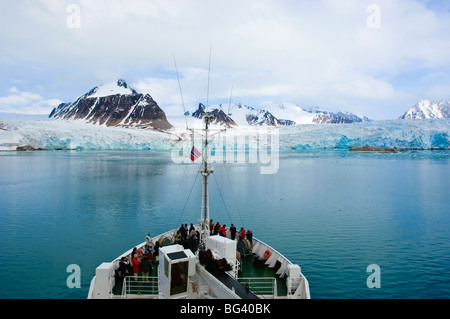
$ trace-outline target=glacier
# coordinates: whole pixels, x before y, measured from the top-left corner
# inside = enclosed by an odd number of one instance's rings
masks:
[[[450,149],[450,119],[421,119],[419,120],[392,120],[345,124],[335,125],[331,124],[311,125],[302,125],[282,128],[280,132],[280,146],[289,147],[297,150],[320,149],[348,149],[354,147],[366,146],[385,147],[403,149],[427,150],[434,149]]]
[[[450,119],[421,119],[419,120],[391,120],[344,124],[308,124],[271,128],[237,128],[229,129],[222,134],[233,136],[254,136],[254,132],[260,130],[268,131],[279,139],[279,151],[288,150],[299,151],[321,149],[347,149],[366,145],[380,147],[385,147],[421,150],[439,149],[450,150]],[[134,128],[110,127],[88,124],[78,121],[60,121],[56,120],[40,121],[25,121],[6,119],[0,119],[0,151],[14,151],[19,146],[30,146],[35,149],[52,150],[149,150],[170,151],[182,141],[189,143],[192,134],[184,129],[178,128],[165,132],[156,131]],[[224,147],[229,148],[243,147],[252,148],[252,144],[257,143],[256,138],[227,139]]]
[[[0,119],[0,150],[15,150],[19,146],[30,146],[35,149],[50,150],[147,150],[151,149],[164,150],[168,150],[172,149],[174,143],[170,134],[155,131],[118,127],[110,127],[88,124],[81,120],[67,121],[50,120],[46,121],[30,121],[4,120]]]

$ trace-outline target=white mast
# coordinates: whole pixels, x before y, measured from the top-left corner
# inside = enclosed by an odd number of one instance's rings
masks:
[[[203,168],[200,172],[203,177],[203,185],[202,202],[200,224],[201,229],[200,236],[200,243],[203,244],[205,240],[210,234],[209,224],[210,220],[209,211],[209,201],[208,182],[208,178],[210,174],[214,172],[213,168],[209,169],[208,164],[208,133],[210,121],[212,117],[207,113],[206,113],[204,118],[205,122],[205,144],[203,152]]]
[[[200,173],[202,174],[203,178],[202,210],[201,211],[200,226],[201,228],[199,244],[203,246],[206,239],[210,234],[209,224],[210,220],[209,211],[209,201],[208,182],[208,178],[210,174],[214,172],[214,170],[208,168],[208,135],[209,125],[212,117],[207,111],[209,104],[210,73],[211,69],[211,60],[212,44],[210,44],[208,75],[207,95],[206,100],[206,107],[204,119],[205,123],[205,145],[203,153],[203,169]]]

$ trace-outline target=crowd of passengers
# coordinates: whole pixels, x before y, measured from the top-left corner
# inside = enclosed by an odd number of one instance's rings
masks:
[[[214,223],[211,218],[209,226],[210,231],[210,235],[218,235],[229,238],[233,240],[247,238],[251,243],[252,239],[252,233],[251,229],[246,232],[242,226],[238,232],[236,228],[233,223],[228,229],[225,224],[222,225],[218,222]],[[178,243],[183,243],[187,240],[192,238],[196,240],[199,238],[199,233],[191,223],[189,229],[187,224],[181,224],[181,227],[177,231],[175,237],[175,241]],[[226,235],[229,233],[229,236]]]
[[[153,247],[149,234],[146,238],[146,245],[140,249],[134,247],[129,257],[122,257],[119,262],[119,266],[116,272],[116,280],[122,282],[125,277],[132,275],[134,280],[138,280],[138,278],[142,278],[143,282],[147,280],[154,267],[157,266],[159,259],[159,251],[160,243],[158,240]],[[233,223],[228,229],[225,224],[221,225],[217,221],[215,225],[211,218],[209,227],[211,236],[217,235],[240,241],[241,240],[246,239],[252,242],[252,230],[245,230],[242,226],[238,232]],[[200,235],[191,222],[190,227],[186,224],[181,224],[180,228],[176,230],[175,239],[174,237],[175,243],[180,244],[187,248],[191,249],[194,253],[197,252]]]

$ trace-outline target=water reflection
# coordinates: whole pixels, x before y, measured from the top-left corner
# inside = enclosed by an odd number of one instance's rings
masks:
[[[450,265],[450,208],[448,198],[449,152],[428,152],[388,154],[358,154],[345,151],[290,152],[280,153],[280,166],[276,175],[261,175],[259,165],[214,163],[215,172],[210,184],[210,203],[211,219],[252,229],[255,236],[269,243],[293,261],[300,264],[310,283],[313,298],[353,298],[392,297],[409,298],[412,291],[417,298],[444,297],[443,293],[450,290],[450,278],[446,271]],[[153,236],[179,226],[179,221],[184,223],[197,222],[200,216],[201,178],[197,179],[199,164],[174,164],[169,154],[143,151],[139,152],[38,152],[1,154],[0,159],[0,255],[0,280],[7,289],[0,293],[0,297],[43,298],[85,298],[91,277],[99,263],[110,260],[143,241],[149,231]],[[367,278],[366,267],[373,262],[381,266],[383,289],[372,291],[364,287]],[[81,290],[69,290],[65,286],[67,264],[79,264],[83,273]],[[10,276],[11,263],[23,270],[27,267],[30,259],[38,261],[29,276],[20,278]],[[25,251],[29,259],[20,258]],[[425,288],[434,286],[433,291]]]

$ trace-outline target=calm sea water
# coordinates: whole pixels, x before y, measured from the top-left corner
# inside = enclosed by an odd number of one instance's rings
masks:
[[[232,223],[253,230],[254,235],[277,249],[292,261],[301,265],[303,272],[309,281],[312,298],[450,298],[450,191],[450,152],[411,152],[395,154],[361,154],[344,151],[297,152],[280,154],[280,167],[275,175],[261,175],[259,164],[215,164],[215,174],[210,180],[211,218],[226,224]],[[183,165],[173,163],[169,154],[148,151],[136,152],[92,152],[54,151],[50,152],[0,152],[0,298],[86,298],[95,269],[102,261],[110,261],[135,245],[144,241],[147,232],[156,235],[184,223],[197,222],[200,216],[201,178],[196,178],[199,164]],[[68,288],[66,282],[69,275],[66,268],[72,264],[79,265],[81,270],[81,288]],[[381,288],[368,289],[366,281],[369,275],[366,268],[372,264],[379,265]]]

